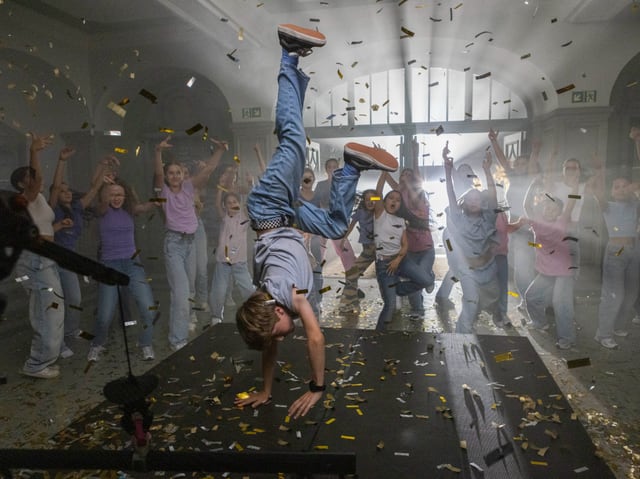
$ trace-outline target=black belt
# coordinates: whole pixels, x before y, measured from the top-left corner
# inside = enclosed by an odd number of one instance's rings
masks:
[[[167,233],[171,233],[176,235],[180,235],[183,239],[192,239],[195,237],[195,233],[190,233],[182,232],[171,230],[166,230]]]
[[[251,228],[256,231],[261,231],[283,227],[290,227],[294,225],[294,220],[292,216],[283,216],[272,218],[265,220],[251,220]]]

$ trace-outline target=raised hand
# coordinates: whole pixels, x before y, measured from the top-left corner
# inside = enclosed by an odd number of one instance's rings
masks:
[[[491,127],[488,134],[488,136],[491,142],[497,141],[498,136],[498,132],[493,130]]]
[[[45,136],[39,136],[33,132],[29,132],[30,136],[31,136],[32,140],[30,148],[34,151],[40,151],[52,144],[54,139],[54,135],[50,134]]]
[[[169,143],[169,142],[171,139],[171,134],[164,139],[157,145],[157,148],[162,149],[171,148],[174,146]]]
[[[451,171],[453,167],[453,158],[449,156],[450,151],[448,147],[448,141],[447,141],[445,146],[442,151],[443,163],[446,171]]]
[[[212,138],[210,138],[210,141],[219,148],[228,151],[229,149],[228,142],[223,140],[219,140]]]
[[[59,160],[64,161],[68,160],[70,157],[74,155],[76,151],[73,147],[67,146],[66,146],[60,151],[59,156]]]
[[[485,152],[485,158],[483,161],[482,166],[485,171],[490,170],[492,163],[492,156],[491,152],[487,149]]]

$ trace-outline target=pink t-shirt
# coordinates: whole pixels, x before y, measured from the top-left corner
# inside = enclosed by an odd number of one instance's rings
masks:
[[[534,245],[536,253],[535,266],[536,270],[540,273],[549,276],[572,276],[574,272],[572,268],[573,263],[570,254],[569,240],[567,234],[567,220],[560,217],[555,222],[537,221],[533,221],[532,226],[535,236]]]
[[[496,238],[498,242],[494,247],[494,255],[508,255],[508,219],[506,213],[502,212],[497,215],[496,220]]]
[[[167,229],[175,232],[193,234],[197,230],[198,224],[195,207],[195,191],[191,180],[185,180],[180,191],[175,194],[164,182],[160,196],[167,200],[163,205],[165,216],[165,224]]]
[[[416,206],[411,204],[408,191],[404,189],[401,193],[403,204],[406,209],[407,214],[402,216],[407,220],[407,244],[409,252],[421,252],[433,248],[433,241],[431,233],[429,229],[429,203],[425,195],[421,199],[421,204]]]

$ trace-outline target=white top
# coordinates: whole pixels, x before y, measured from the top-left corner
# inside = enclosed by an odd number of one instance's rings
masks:
[[[567,185],[562,181],[557,181],[552,186],[552,190],[550,194],[560,199],[565,206],[569,199],[569,195],[572,194],[573,188]],[[580,196],[580,199],[576,199],[575,205],[572,211],[571,218],[571,222],[576,223],[579,221],[582,207],[584,203],[585,188],[586,184],[580,182],[577,194]]]
[[[39,235],[52,236],[54,235],[53,224],[55,217],[54,212],[42,194],[39,192],[34,201],[29,202],[27,209],[33,221],[39,230]]]
[[[374,219],[374,235],[376,247],[376,256],[391,256],[400,253],[402,235],[406,227],[404,219],[383,211],[379,217]]]

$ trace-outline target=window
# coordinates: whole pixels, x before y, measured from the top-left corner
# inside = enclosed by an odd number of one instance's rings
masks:
[[[511,119],[527,118],[525,103],[507,87],[491,78],[476,79],[474,73],[437,67],[418,67],[390,70],[354,78],[351,93],[346,82],[338,85],[328,92],[320,94],[305,109],[305,126],[333,126],[414,123],[441,123],[449,121]],[[405,105],[410,105],[411,111],[405,111]],[[471,92],[467,91],[467,85],[471,85]]]

